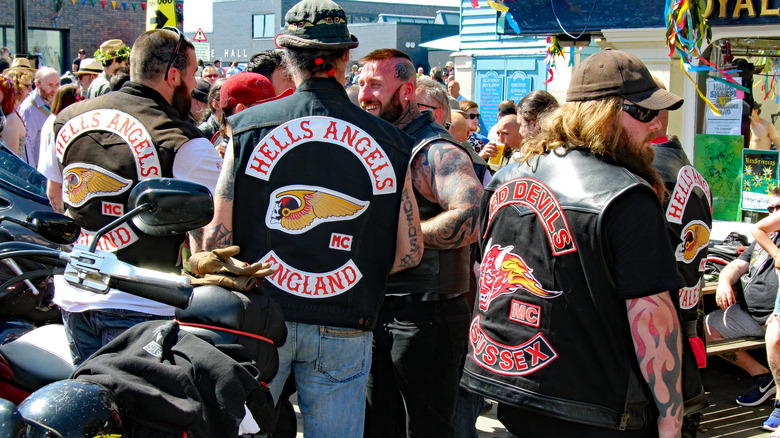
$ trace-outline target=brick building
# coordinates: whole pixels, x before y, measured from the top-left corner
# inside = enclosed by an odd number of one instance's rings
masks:
[[[26,0],[28,27],[28,53],[40,56],[41,64],[50,66],[61,72],[69,70],[71,61],[82,47],[90,57],[97,50],[102,42],[109,39],[119,38],[129,45],[145,30],[146,11],[142,9],[140,0],[136,2],[117,0],[115,10],[110,0],[105,1],[105,8],[101,0],[79,0],[71,1],[65,0]],[[0,0],[0,10],[5,11],[0,17],[0,45],[9,47],[15,54],[15,43],[14,16],[15,0]]]

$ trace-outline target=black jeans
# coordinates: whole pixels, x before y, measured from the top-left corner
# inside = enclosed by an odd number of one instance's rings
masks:
[[[453,419],[457,398],[460,366],[467,342],[470,313],[465,296],[461,295],[454,298],[440,301],[415,301],[408,298],[387,296],[380,311],[378,325],[374,331],[372,367],[368,382],[368,397],[365,434],[366,438],[407,436],[412,437],[454,437]]]

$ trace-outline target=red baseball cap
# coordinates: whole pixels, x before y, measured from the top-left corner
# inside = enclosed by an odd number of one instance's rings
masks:
[[[233,109],[240,103],[247,106],[251,106],[280,98],[292,94],[293,90],[289,89],[283,92],[277,96],[273,87],[269,79],[262,75],[256,73],[246,72],[242,72],[232,76],[227,79],[220,90],[220,106],[223,110],[228,108]]]

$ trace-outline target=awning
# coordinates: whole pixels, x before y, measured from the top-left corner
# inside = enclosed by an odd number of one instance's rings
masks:
[[[460,35],[455,35],[447,37],[438,39],[423,43],[418,46],[430,49],[437,50],[458,51],[460,43]]]

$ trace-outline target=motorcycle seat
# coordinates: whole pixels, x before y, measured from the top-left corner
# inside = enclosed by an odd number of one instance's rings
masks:
[[[55,381],[67,379],[73,371],[74,367],[63,325],[53,324],[40,327],[25,334],[16,340],[0,346],[0,353],[10,365],[13,371],[13,381],[25,389],[33,391]]]

